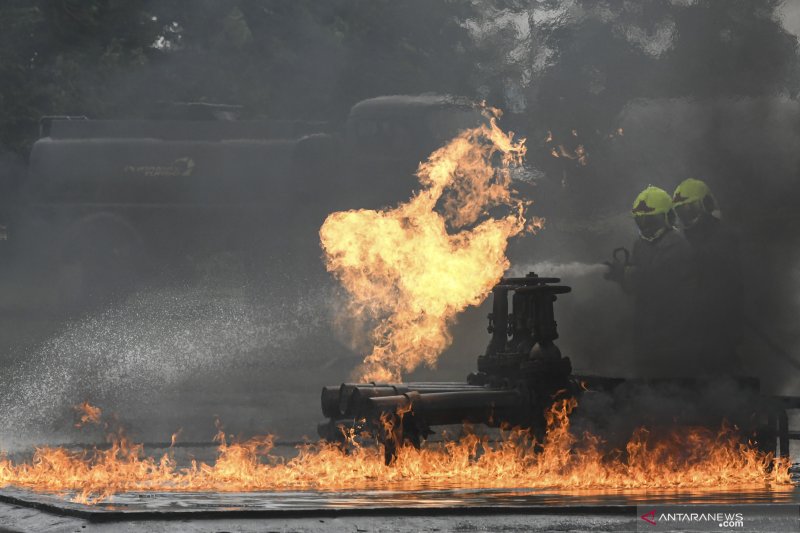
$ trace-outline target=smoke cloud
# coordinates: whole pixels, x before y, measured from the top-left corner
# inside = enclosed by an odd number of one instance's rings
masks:
[[[127,298],[75,312],[59,307],[63,294],[81,289],[60,255],[44,255],[41,238],[54,235],[39,212],[16,242],[22,253],[0,257],[1,347],[6,358],[0,418],[4,423],[3,444],[11,443],[12,433],[70,433],[63,420],[73,405],[86,399],[132,415],[140,429],[168,435],[182,416],[201,439],[211,433],[214,413],[243,429],[286,428],[286,435],[313,431],[319,386],[344,381],[359,359],[331,329],[337,301],[319,249],[318,232],[326,216],[334,211],[395,205],[409,197],[398,186],[429,153],[403,152],[403,137],[388,137],[385,152],[358,159],[345,119],[358,100],[390,94],[450,93],[506,109],[501,126],[527,139],[528,159],[522,190],[533,203],[532,214],[547,218],[544,230],[509,243],[510,274],[555,275],[574,288],[556,303],[561,348],[580,372],[633,377],[647,372],[649,361],[631,349],[632,301],[602,275],[612,249],[633,244],[637,230],[627,215],[636,194],[650,183],[670,191],[685,177],[707,180],[720,204],[723,220],[741,236],[747,315],[775,342],[800,359],[800,335],[794,319],[800,311],[800,243],[796,213],[800,195],[798,8],[789,1],[670,1],[610,3],[575,0],[542,3],[364,2],[293,3],[273,10],[228,0],[188,10],[171,3],[146,3],[152,11],[144,24],[113,24],[110,11],[62,13],[57,5],[4,31],[5,38],[26,44],[4,47],[4,65],[31,65],[26,79],[4,76],[2,113],[13,113],[18,101],[22,116],[8,116],[2,141],[14,152],[0,155],[0,217],[27,204],[31,198],[16,196],[20,183],[28,182],[24,162],[41,114],[71,114],[111,118],[167,118],[170,102],[232,103],[239,119],[281,119],[323,125],[334,141],[319,153],[291,153],[274,165],[261,159],[209,157],[220,181],[250,201],[253,182],[267,191],[272,183],[298,185],[292,196],[268,195],[261,212],[284,214],[259,225],[233,227],[223,240],[247,235],[261,250],[248,256],[248,279],[223,264],[209,279],[197,275],[201,260],[190,253],[177,253],[179,268],[153,257],[157,283],[134,289]],[[488,341],[485,305],[456,316],[452,346],[440,357],[437,369],[418,369],[410,379],[464,379]],[[788,366],[758,337],[746,334],[742,348],[746,373],[760,378],[767,392],[794,392],[799,384]],[[579,144],[587,151],[586,165],[552,156],[553,142]],[[232,185],[231,167],[254,178],[250,184]],[[307,164],[302,173],[283,172],[291,158]],[[209,390],[207,403],[194,402]]]

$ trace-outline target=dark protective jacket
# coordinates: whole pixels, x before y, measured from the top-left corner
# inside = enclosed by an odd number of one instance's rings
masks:
[[[697,341],[700,354],[704,358],[709,373],[719,373],[736,374],[739,370],[739,362],[735,352],[739,339],[742,326],[743,286],[738,238],[717,218],[707,215],[693,227],[685,230],[685,236],[692,249],[698,284],[695,298],[696,306],[693,315],[694,326],[698,336]]]
[[[671,229],[653,242],[640,238],[634,243],[631,256],[631,265],[626,269],[623,288],[635,297],[634,340],[638,370],[651,377],[687,376],[692,374],[693,349],[686,335],[691,328],[690,313],[696,277],[691,249],[684,237],[677,230]]]

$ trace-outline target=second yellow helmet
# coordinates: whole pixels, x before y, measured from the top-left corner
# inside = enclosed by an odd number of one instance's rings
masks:
[[[675,207],[693,202],[701,202],[712,193],[705,182],[693,178],[689,178],[680,183],[675,190],[672,199],[673,204]]]

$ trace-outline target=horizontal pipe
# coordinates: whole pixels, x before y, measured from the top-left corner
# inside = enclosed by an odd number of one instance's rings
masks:
[[[441,386],[429,383],[424,387],[415,387],[411,384],[394,386],[363,386],[359,385],[351,388],[343,388],[338,399],[338,413],[355,416],[363,407],[363,402],[369,398],[401,396],[413,392],[418,392],[426,394],[439,393],[449,393],[467,391],[485,391],[484,387],[461,384],[457,386],[448,384]]]
[[[519,410],[522,403],[521,394],[515,390],[494,391],[490,390],[466,391],[435,393],[429,394],[414,392],[398,396],[371,398],[366,402],[375,413],[395,412],[399,409],[408,409],[427,426],[454,424],[466,422],[494,425],[502,421],[510,421],[517,418],[523,410]]]
[[[396,383],[369,382],[371,383],[343,383],[338,387],[344,390],[356,388],[377,387],[385,387],[408,388],[414,389],[417,388],[445,388],[452,387],[456,388],[463,387],[476,387],[465,382],[418,382]]]
[[[462,391],[450,392],[406,394],[394,396],[369,398],[366,403],[374,410],[387,412],[402,408],[409,407],[423,411],[439,409],[464,408],[478,408],[489,405],[496,407],[506,407],[519,405],[522,397],[517,390],[476,390],[474,391]]]

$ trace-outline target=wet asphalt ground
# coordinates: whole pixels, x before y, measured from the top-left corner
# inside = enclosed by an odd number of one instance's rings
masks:
[[[365,532],[394,532],[401,533],[424,532],[538,532],[561,531],[567,532],[636,531],[636,518],[630,512],[623,515],[590,515],[568,516],[557,514],[545,514],[531,515],[524,514],[492,515],[461,513],[456,515],[434,516],[325,516],[263,519],[256,518],[185,520],[169,520],[93,522],[84,519],[53,515],[22,507],[4,504],[0,504],[0,531],[7,532],[29,531],[34,532],[84,532],[123,533],[144,531],[157,532],[213,533],[234,532],[250,533],[279,532],[306,532],[311,533],[337,531],[358,533]]]

